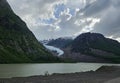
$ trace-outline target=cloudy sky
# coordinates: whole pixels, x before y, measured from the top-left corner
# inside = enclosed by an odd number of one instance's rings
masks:
[[[70,36],[74,37],[84,32],[95,32],[104,34],[107,37],[113,38],[119,40],[120,40],[120,0],[7,0],[16,14],[20,16],[27,24],[28,28],[34,33],[38,40],[53,38],[64,37]]]

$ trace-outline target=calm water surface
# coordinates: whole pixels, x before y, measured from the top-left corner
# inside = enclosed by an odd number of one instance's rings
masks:
[[[31,76],[36,75],[44,75],[46,71],[47,72],[48,70],[49,74],[56,73],[68,73],[81,72],[93,70],[95,71],[95,70],[104,65],[115,65],[120,66],[120,64],[106,64],[90,63],[75,63],[69,64],[59,63],[56,63],[52,64],[0,64],[0,78],[4,78],[19,77]]]

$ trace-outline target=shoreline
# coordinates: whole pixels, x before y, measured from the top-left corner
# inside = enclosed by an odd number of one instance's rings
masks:
[[[83,62],[85,61],[81,62],[83,61],[79,62],[47,62],[35,63],[37,62],[29,63],[30,62],[26,63],[0,63],[0,65],[7,64],[57,64],[55,63],[62,64],[70,64],[74,63],[72,64],[77,63],[92,63],[101,64],[101,63],[105,64],[103,63],[108,64],[120,64],[120,63],[107,62],[93,62],[89,61],[91,62],[87,61]]]
[[[105,83],[111,80],[114,81],[114,79],[118,81],[119,80],[120,82],[119,76],[120,78],[120,67],[118,66],[103,66],[101,67],[95,71],[80,72],[72,73],[67,73],[61,74],[55,73],[51,75],[50,75],[47,73],[44,75],[31,76],[27,77],[21,77],[5,78],[0,78],[0,83]],[[114,82],[110,82],[108,83],[112,83]]]

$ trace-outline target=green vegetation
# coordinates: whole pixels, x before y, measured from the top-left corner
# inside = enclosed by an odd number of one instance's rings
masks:
[[[120,43],[117,42],[117,41],[110,39],[105,39],[103,40],[98,40],[97,42],[91,43],[92,48],[99,49],[101,49],[108,52],[115,53],[115,54],[120,56]]]
[[[0,63],[26,63],[43,62],[60,62],[60,60],[59,58],[54,56],[49,52],[40,44],[32,33],[27,27],[25,23],[16,15],[14,13],[11,9],[9,5],[6,1],[7,0],[0,0]]]
[[[72,50],[71,51],[75,52],[79,52],[83,54],[85,54],[91,56],[102,58],[103,58],[112,62],[116,63],[120,63],[120,43],[114,40],[107,38],[105,38],[102,34],[96,33],[86,33],[82,34],[75,39],[72,43],[72,47],[71,45]],[[91,50],[94,49],[94,51]]]

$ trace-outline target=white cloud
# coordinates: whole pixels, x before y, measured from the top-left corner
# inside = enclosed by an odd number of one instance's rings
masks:
[[[119,40],[120,32],[120,10],[120,0],[73,0],[75,1],[71,0],[8,0],[8,1],[17,15],[19,15],[27,24],[31,31],[33,31],[33,32],[37,38],[38,39],[55,38],[63,36],[76,36],[80,34],[81,33],[90,31],[95,32],[99,32],[109,37],[111,36],[115,39]],[[54,13],[55,13],[55,8],[58,4],[58,10],[56,15],[59,17],[57,19]],[[59,16],[58,14],[59,12]]]
[[[101,21],[100,20],[99,18],[87,17],[89,18],[83,18],[75,21],[75,24],[79,26],[80,27],[82,27],[82,29],[78,32],[73,35],[76,36],[82,33],[88,32],[92,32],[90,31],[94,30],[94,26]]]

